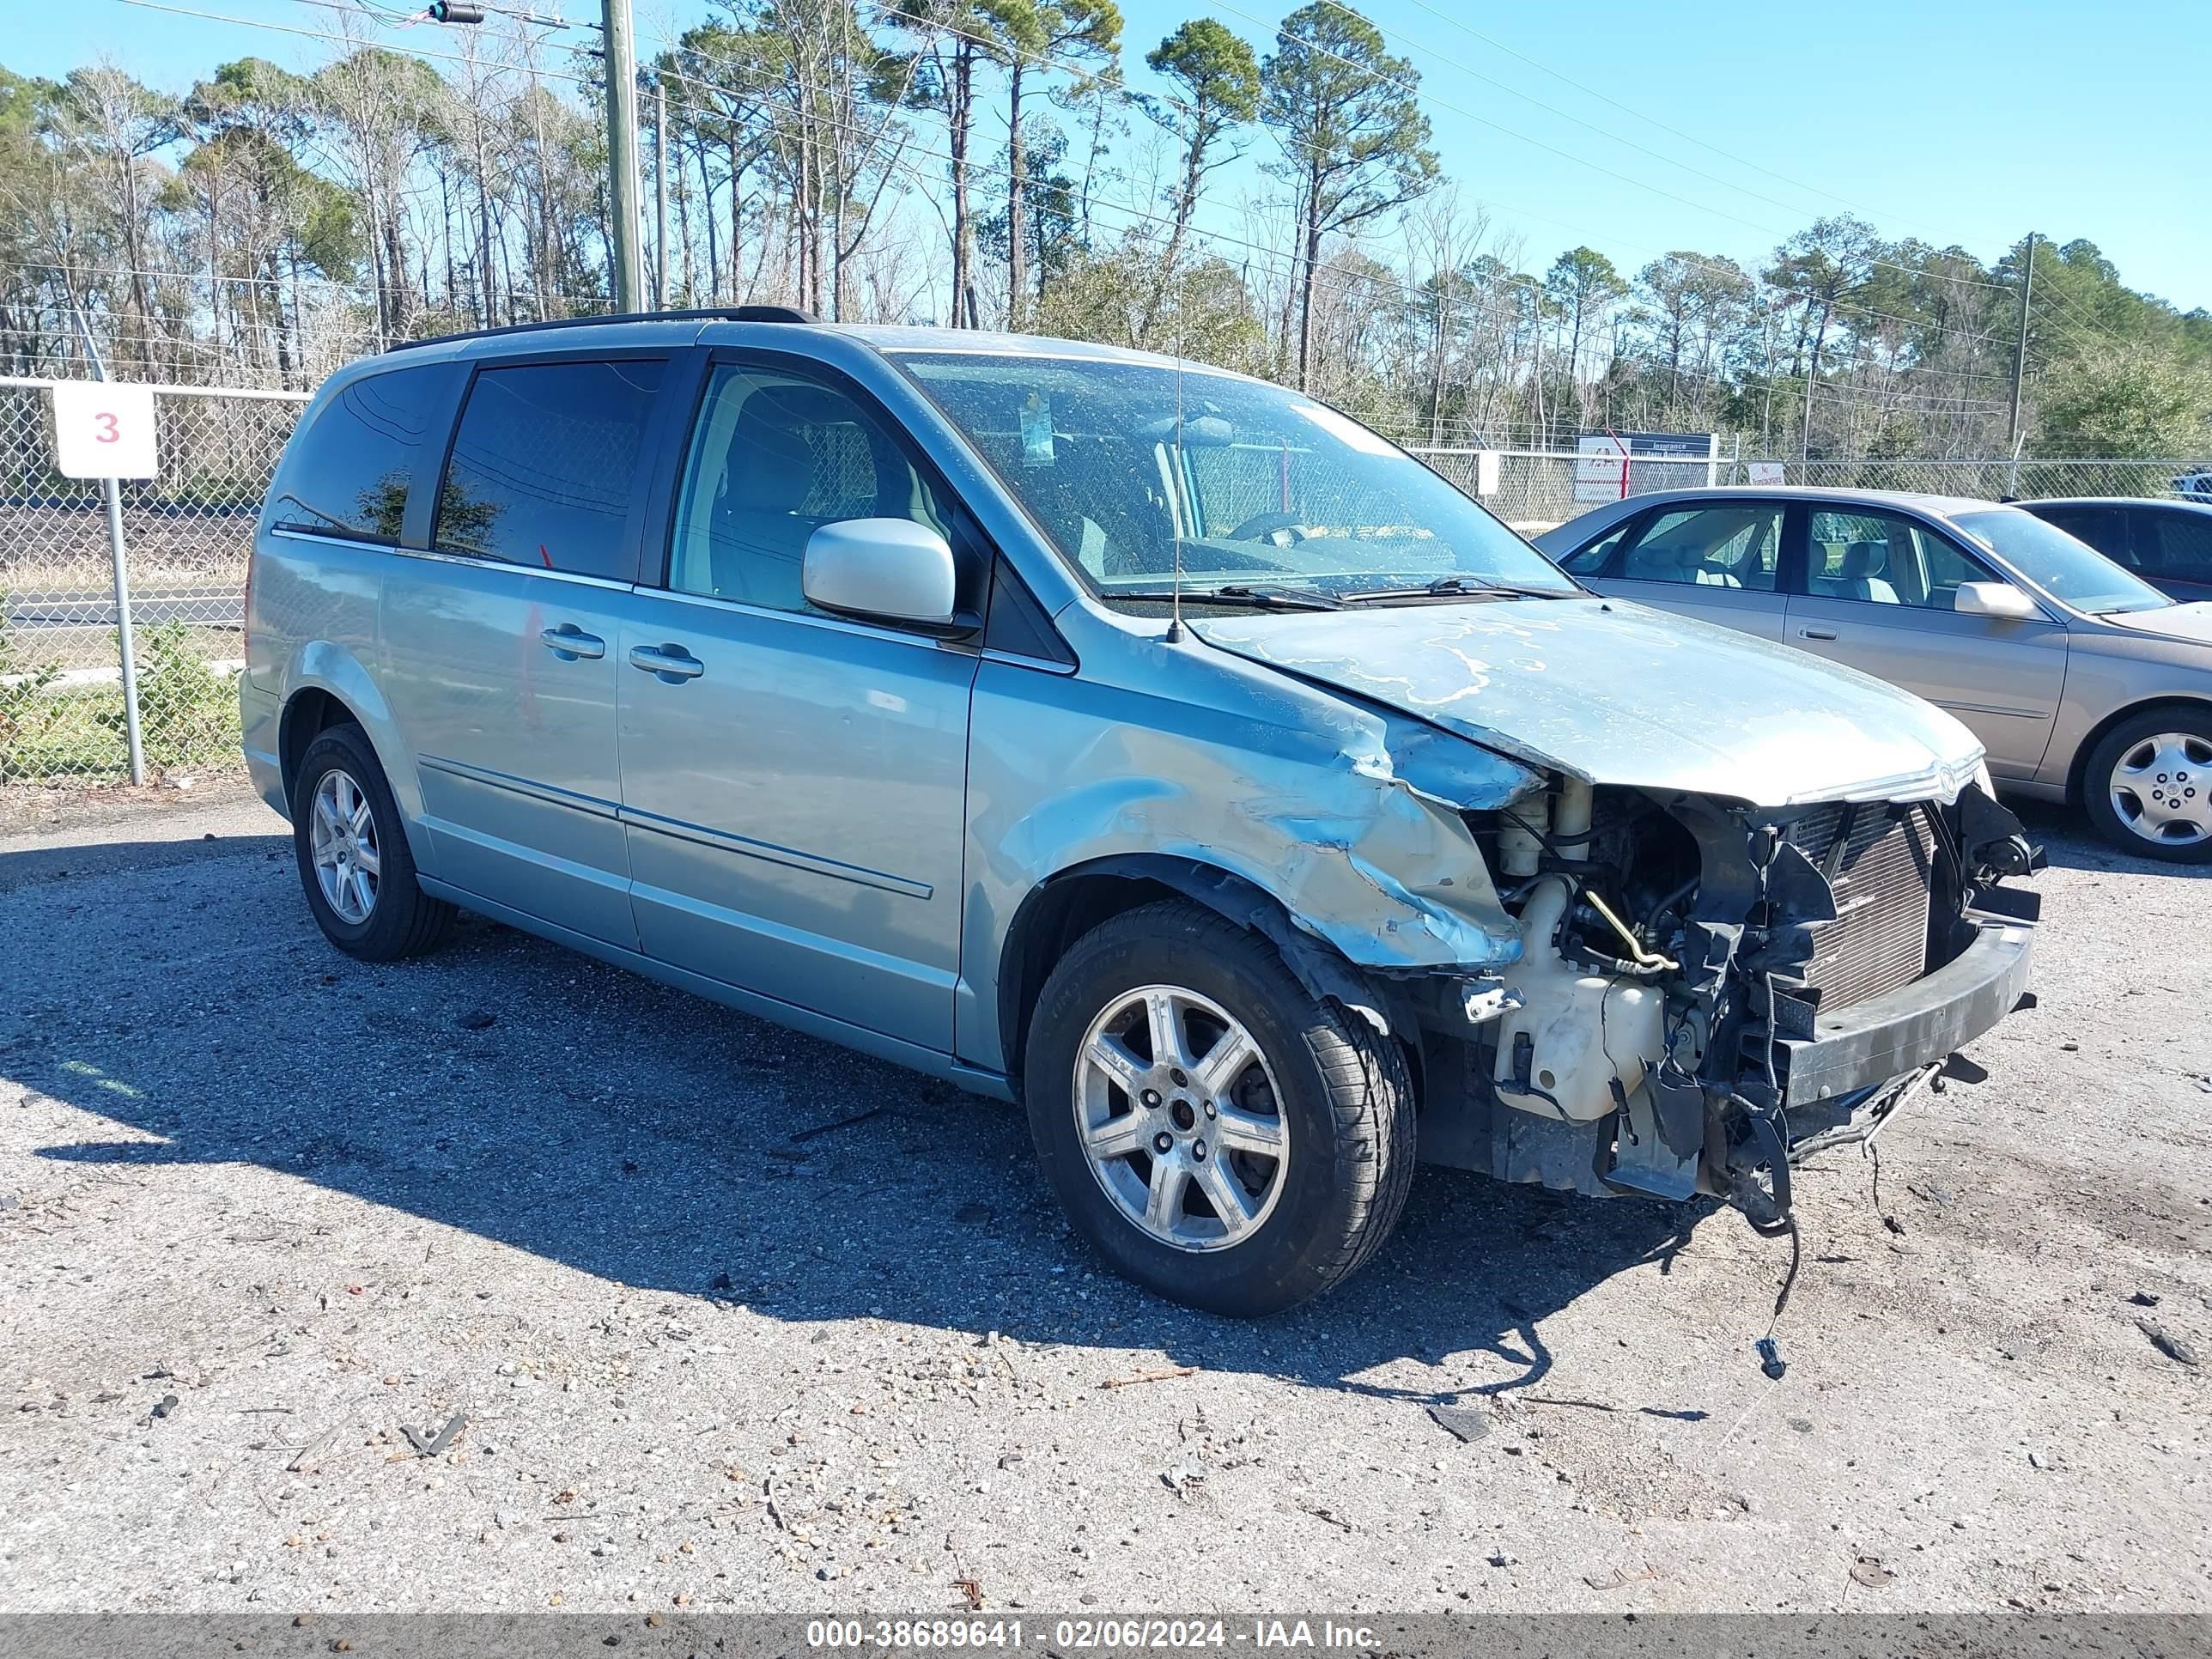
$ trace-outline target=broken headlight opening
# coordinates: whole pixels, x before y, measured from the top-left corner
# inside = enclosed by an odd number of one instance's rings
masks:
[[[1976,783],[1953,801],[1866,801],[1762,811],[1728,799],[1588,785],[1562,778],[1547,792],[1467,817],[1522,934],[1520,959],[1466,987],[1461,1029],[1424,1030],[1424,1156],[1515,1180],[1596,1194],[1725,1199],[1763,1233],[1790,1229],[1790,1170],[1819,1151],[1869,1139],[1931,1083],[1954,1048],[1992,1025],[2023,998],[2036,894],[2000,884],[2041,867],[2017,820]]]

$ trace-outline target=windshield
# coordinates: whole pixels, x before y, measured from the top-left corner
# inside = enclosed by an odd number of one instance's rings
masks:
[[[1241,587],[1334,596],[1385,589],[1419,591],[1453,577],[1468,589],[1502,584],[1570,594],[1577,587],[1533,548],[1440,476],[1360,425],[1311,399],[1281,388],[1194,368],[1085,359],[912,352],[896,358],[983,455],[1062,552],[1105,595],[1160,592],[1181,563],[1186,593]]]
[[[2004,507],[1958,514],[1954,522],[2013,565],[2021,574],[2053,597],[2079,611],[2096,615],[2163,608],[2173,601],[2092,548],[2040,518],[2017,508]]]

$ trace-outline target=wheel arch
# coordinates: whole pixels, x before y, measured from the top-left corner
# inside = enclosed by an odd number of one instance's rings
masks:
[[[1204,861],[1167,854],[1132,854],[1101,857],[1061,871],[1031,888],[1010,921],[1000,955],[998,988],[999,1017],[1008,1077],[1018,1090],[1031,1018],[1051,970],[1079,937],[1115,915],[1164,898],[1187,898],[1267,939],[1310,995],[1336,1001],[1387,1036],[1413,1036],[1414,1019],[1401,998],[1323,941],[1298,927],[1282,902],[1245,878]]]
[[[2126,721],[2151,712],[2169,709],[2185,712],[2212,722],[2212,700],[2176,694],[2148,697],[2121,708],[2103,717],[2077,744],[2068,769],[2067,794],[2069,803],[2079,809],[2086,800],[2086,779],[2090,757],[2111,733]]]
[[[333,726],[349,724],[367,731],[357,713],[336,692],[319,685],[307,685],[295,692],[284,705],[280,716],[278,749],[283,786],[286,800],[290,801],[301,763],[315,738]]]
[[[281,785],[289,808],[301,761],[317,737],[338,726],[349,725],[359,730],[375,757],[392,795],[416,867],[424,874],[434,873],[434,851],[422,820],[423,806],[415,770],[386,702],[356,658],[334,647],[306,654],[293,677],[278,717],[277,744]]]

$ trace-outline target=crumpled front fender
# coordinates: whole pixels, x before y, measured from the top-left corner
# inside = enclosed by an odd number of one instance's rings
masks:
[[[1248,693],[1195,702],[986,660],[977,678],[971,728],[968,868],[958,1030],[963,1058],[997,1066],[1005,1054],[996,981],[1012,921],[1024,902],[1047,882],[1082,867],[1148,856],[1225,872],[1278,902],[1293,925],[1358,968],[1380,973],[1493,969],[1518,957],[1521,943],[1462,812],[1504,805],[1540,785],[1535,771],[1414,720],[1381,713],[1218,653],[1207,653],[1208,678]]]

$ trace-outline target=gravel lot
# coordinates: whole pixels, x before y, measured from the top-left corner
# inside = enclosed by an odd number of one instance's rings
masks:
[[[1242,1326],[1172,1310],[1097,1273],[1042,1190],[1016,1115],[482,923],[426,962],[372,969],[326,947],[299,895],[284,826],[256,801],[224,791],[212,799],[46,804],[0,837],[0,1609],[957,1608],[1042,1608],[2211,1610],[2204,1355],[2212,1352],[2210,878],[2109,856],[2066,814],[2034,817],[2051,850],[2036,1008],[1976,1048],[1987,1082],[1952,1087],[1884,1136],[1880,1170],[1852,1151],[1801,1176],[1805,1268],[1778,1331],[1788,1375],[1769,1382],[1754,1357],[1788,1254],[1726,1213],[1567,1200],[1427,1170],[1392,1245],[1345,1293],[1279,1321]],[[1429,1413],[1466,1407],[1481,1433],[1462,1443]],[[435,1457],[410,1442],[460,1417],[465,1425]]]

